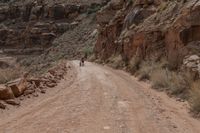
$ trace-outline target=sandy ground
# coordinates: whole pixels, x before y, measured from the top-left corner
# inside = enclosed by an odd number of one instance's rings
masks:
[[[73,61],[74,71],[71,76],[72,78],[68,76],[55,88],[51,90],[46,94],[23,104],[19,108],[11,109],[5,112],[0,112],[0,132],[3,133],[200,133],[200,121],[193,118],[189,115],[187,102],[179,102],[172,98],[169,98],[166,94],[150,89],[149,84],[138,82],[135,78],[124,72],[119,70],[114,70],[110,68],[87,62],[84,67],[79,67],[79,61]]]

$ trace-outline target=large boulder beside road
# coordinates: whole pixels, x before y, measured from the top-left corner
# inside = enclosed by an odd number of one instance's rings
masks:
[[[7,85],[9,87],[10,87],[15,97],[18,97],[23,94],[27,87],[27,83],[26,79],[20,79],[22,78],[18,79],[17,79],[13,81],[8,82]]]
[[[0,85],[0,98],[1,100],[12,99],[15,97],[10,87],[8,87],[4,85]]]

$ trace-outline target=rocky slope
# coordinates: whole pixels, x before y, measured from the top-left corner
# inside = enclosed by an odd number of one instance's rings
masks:
[[[37,97],[39,93],[45,93],[47,88],[55,87],[59,81],[69,68],[66,68],[65,63],[58,65],[61,59],[72,59],[81,57],[85,48],[93,46],[96,39],[96,27],[95,12],[107,3],[107,1],[99,0],[85,0],[81,1],[77,0],[36,0],[7,0],[5,1],[0,1],[0,74],[0,81],[2,84],[0,85],[0,108],[6,109],[5,103],[9,104],[19,105],[19,101],[28,98],[32,96]],[[20,77],[20,79],[16,78]]]
[[[196,0],[167,0],[169,1],[161,0],[111,0],[97,15],[97,20],[99,25],[98,29],[99,33],[96,45],[95,46],[95,52],[97,57],[106,60],[114,55],[121,54],[123,61],[128,62],[134,57],[140,58],[141,60],[146,59],[152,59],[158,60],[162,57],[166,57],[171,69],[181,68],[180,66],[188,67],[195,71],[200,71],[199,56],[199,42],[200,38],[199,33],[199,13],[200,1]],[[186,59],[190,58],[189,61]],[[192,58],[195,56],[197,58]]]
[[[47,47],[51,46],[53,40],[61,35],[68,30],[70,30],[77,26],[81,20],[76,18],[81,14],[88,13],[88,14],[94,12],[100,8],[105,2],[99,1],[83,1],[79,2],[73,1],[55,1],[51,0],[45,1],[38,0],[32,1],[34,0],[27,0],[23,1],[21,0],[17,0],[19,1],[0,3],[0,36],[1,34],[0,42],[1,48],[6,52],[15,52],[13,48],[22,49],[28,53],[32,50],[32,51],[36,50],[41,51]],[[31,50],[27,49],[31,47]]]
[[[0,51],[1,53],[0,58],[4,58],[4,54],[17,58],[15,63],[19,64],[29,70],[28,71],[37,72],[44,68],[51,66],[51,62],[54,62],[60,59],[66,58],[69,59],[82,56],[81,53],[84,47],[90,47],[94,43],[96,35],[95,29],[96,25],[95,16],[95,12],[97,11],[109,1],[100,0],[90,1],[92,0],[74,1],[69,0],[65,1],[61,0],[56,1],[52,0],[47,0],[43,1],[39,0],[9,0],[7,1],[0,1],[0,44],[1,48]]]

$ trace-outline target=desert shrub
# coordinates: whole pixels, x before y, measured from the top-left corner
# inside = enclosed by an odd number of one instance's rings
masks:
[[[149,80],[150,78],[151,73],[158,67],[156,63],[155,62],[147,61],[143,61],[140,66],[140,69],[134,74],[139,77],[139,80]]]
[[[109,65],[114,68],[120,68],[124,66],[124,62],[121,55],[119,54],[120,55],[115,55],[111,56],[108,60]]]
[[[175,72],[171,72],[169,75],[170,81],[168,89],[168,91],[170,94],[180,96],[182,98],[186,98],[187,96],[185,95],[188,90],[189,90],[191,82],[189,79],[189,77],[187,77],[181,74],[179,74]]]
[[[87,47],[86,45],[83,49],[83,51],[84,55],[88,56],[92,55],[93,51],[93,47],[88,45]]]
[[[168,74],[169,73],[168,70],[160,69],[156,69],[158,70],[153,71],[151,75],[151,80],[153,83],[152,87],[156,89],[163,90],[161,89],[165,89],[169,87],[170,81]]]
[[[191,107],[191,108],[193,112],[198,113],[200,112],[200,80],[197,81],[192,84],[192,86],[190,92],[190,101],[189,99]]]
[[[139,57],[133,56],[135,57],[131,57],[133,58],[131,59],[128,67],[130,68],[128,68],[131,73],[134,74],[135,74],[135,72],[139,70],[140,66],[141,60]]]
[[[139,77],[138,77],[140,81],[149,80],[150,79],[150,75],[148,69],[142,69],[142,71],[140,71],[140,73]]]
[[[134,74],[139,77],[139,80],[147,80],[145,79],[149,80],[151,76],[152,73],[157,70],[162,69],[166,69],[167,67],[168,61],[167,63],[166,59],[162,59],[158,62],[154,60],[150,60],[146,61],[145,60],[140,63],[140,65],[139,70]]]
[[[168,70],[168,69],[159,68],[157,69],[153,69],[156,70],[152,72],[151,77],[150,77],[153,83],[153,88],[154,88],[167,91],[169,93],[167,94],[179,96],[180,98],[187,99],[188,97],[188,92],[190,88],[193,81],[191,74],[187,72],[183,73],[180,73]]]
[[[7,68],[5,69],[0,69],[0,83],[2,84],[15,79],[19,78],[21,75],[21,70],[17,68]]]

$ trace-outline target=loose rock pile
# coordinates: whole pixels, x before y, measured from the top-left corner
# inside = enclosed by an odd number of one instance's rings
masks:
[[[59,82],[59,81],[63,79],[65,74],[66,74],[69,67],[66,66],[66,63],[63,63],[51,69],[45,74],[39,77],[33,78],[35,77],[29,78],[28,79],[26,74],[23,78],[20,78],[13,81],[11,81],[5,84],[0,85],[0,108],[2,109],[6,109],[6,104],[14,105],[15,106],[19,106],[20,104],[19,100],[23,100],[24,98],[25,97],[30,98],[31,95],[35,97],[39,97],[38,93],[46,93],[46,91],[48,88],[52,88],[56,86]]]

